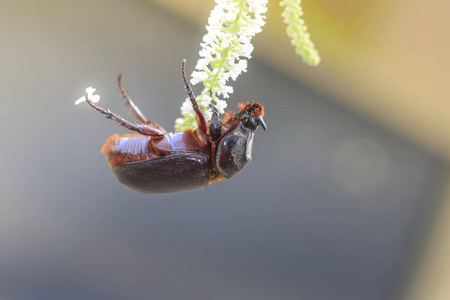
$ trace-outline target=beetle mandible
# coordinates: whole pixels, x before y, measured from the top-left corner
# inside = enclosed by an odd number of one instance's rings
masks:
[[[166,132],[158,123],[149,121],[141,112],[126,93],[121,83],[121,74],[118,79],[119,88],[129,108],[140,124],[131,123],[113,112],[96,104],[86,95],[86,101],[91,107],[127,128],[138,133],[111,136],[103,146],[102,151],[115,176],[124,186],[133,191],[145,193],[169,193],[205,187],[211,183],[235,177],[250,162],[251,157],[254,133],[260,125],[266,131],[266,125],[263,119],[264,109],[260,103],[252,102],[244,104],[239,104],[240,112],[236,113],[227,113],[224,119],[220,120],[218,110],[211,104],[212,114],[211,122],[207,122],[201,110],[198,105],[193,92],[185,76],[185,60],[182,61],[181,73],[185,90],[191,102],[197,118],[198,129],[190,129],[180,132]]]

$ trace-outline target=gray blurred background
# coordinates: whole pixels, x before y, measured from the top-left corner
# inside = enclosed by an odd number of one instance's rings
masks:
[[[190,73],[195,65],[204,30],[160,6],[146,0],[50,1],[20,1],[2,0],[0,4],[1,165],[0,174],[0,300],[105,299],[207,300],[236,299],[378,300],[399,298],[410,275],[428,221],[439,197],[439,184],[443,169],[443,159],[426,148],[334,101],[332,94],[294,79],[275,67],[277,56],[270,63],[258,56],[261,50],[257,46],[247,71],[233,84],[235,91],[227,102],[233,111],[239,102],[255,100],[265,104],[268,130],[256,133],[252,162],[236,179],[213,184],[208,188],[175,194],[147,195],[128,191],[115,180],[99,150],[109,135],[128,132],[85,105],[73,105],[87,86],[94,86],[102,97],[100,104],[132,120],[116,86],[117,75],[122,72],[127,91],[147,117],[171,130],[184,98],[180,75],[180,62],[186,57]],[[298,57],[297,68],[306,68]]]

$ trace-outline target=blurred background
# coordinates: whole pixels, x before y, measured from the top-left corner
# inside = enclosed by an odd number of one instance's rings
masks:
[[[238,102],[255,100],[265,104],[268,130],[256,132],[252,163],[234,180],[221,182],[204,189],[175,194],[151,195],[132,193],[117,183],[99,150],[109,135],[127,132],[86,105],[74,106],[86,87],[94,86],[102,97],[101,104],[131,120],[116,85],[117,74],[122,73],[127,92],[146,115],[171,130],[185,96],[181,85],[180,64],[185,57],[189,73],[195,65],[207,18],[214,4],[211,0],[170,0],[24,1],[2,0],[0,6],[1,165],[0,170],[0,300],[103,299],[196,299],[240,299],[375,300],[386,299],[425,300],[450,299],[450,174],[450,104],[443,92],[448,79],[450,42],[448,34],[450,2],[407,0],[384,1],[328,0],[303,1],[306,23],[323,60],[318,68],[307,67],[295,53],[286,35],[278,1],[271,1],[264,31],[255,38],[255,51],[247,71],[233,84],[235,92],[227,102],[234,111]]]

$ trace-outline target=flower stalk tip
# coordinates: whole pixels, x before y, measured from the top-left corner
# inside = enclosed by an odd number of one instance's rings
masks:
[[[282,0],[279,5],[285,8],[282,14],[284,21],[288,25],[286,30],[288,35],[291,39],[291,43],[295,48],[296,53],[300,55],[305,63],[312,66],[317,66],[320,62],[320,57],[318,51],[316,50],[308,32],[304,20],[302,19],[303,11],[300,5],[302,0]]]

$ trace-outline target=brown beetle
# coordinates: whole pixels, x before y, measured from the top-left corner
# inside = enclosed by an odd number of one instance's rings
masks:
[[[266,126],[263,119],[264,109],[261,104],[253,102],[238,105],[241,110],[238,114],[228,112],[223,120],[219,120],[219,115],[215,107],[211,106],[213,113],[212,120],[208,123],[197,103],[194,94],[185,77],[185,60],[183,60],[182,69],[182,75],[185,89],[192,103],[198,122],[198,129],[190,129],[180,132],[166,132],[159,124],[147,120],[137,107],[127,95],[121,84],[121,78],[119,74],[119,87],[128,107],[141,124],[137,125],[126,120],[109,110],[99,106],[89,99],[89,95],[85,96],[86,102],[95,109],[125,127],[138,133],[135,134],[115,135],[109,137],[102,149],[115,177],[126,187],[131,190],[144,193],[169,193],[205,187],[211,183],[235,177],[251,160],[252,147],[254,133],[260,124],[266,131]]]

